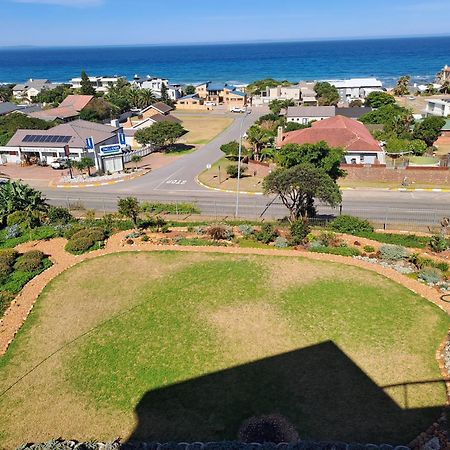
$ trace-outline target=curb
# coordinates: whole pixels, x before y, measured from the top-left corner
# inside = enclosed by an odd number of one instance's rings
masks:
[[[77,189],[97,187],[112,185],[129,181],[139,178],[149,173],[150,170],[145,171],[145,172],[126,178],[119,179],[112,181],[97,183],[91,183],[69,184],[71,183],[53,185],[52,181],[48,186],[60,189]]]
[[[450,189],[432,188],[391,188],[390,191],[403,192],[450,192]]]
[[[237,194],[237,191],[233,190],[227,190],[218,188],[214,188],[207,185],[203,183],[199,180],[197,175],[195,179],[195,180],[199,185],[207,189],[219,192]],[[255,192],[239,191],[240,194],[252,196],[262,196],[265,195],[261,192]]]

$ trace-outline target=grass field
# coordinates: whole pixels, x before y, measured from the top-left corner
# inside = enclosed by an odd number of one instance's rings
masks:
[[[5,390],[36,365],[41,364],[0,397],[0,448],[10,448],[21,442],[46,440],[60,436],[79,439],[139,438],[161,442],[234,439],[242,421],[254,415],[280,413],[293,423],[304,439],[407,443],[436,419],[446,398],[434,353],[447,332],[449,318],[443,311],[397,284],[371,272],[342,265],[297,258],[233,255],[141,252],[106,256],[78,264],[54,280],[45,290],[27,322],[0,363],[0,393]]]
[[[219,117],[204,115],[193,116],[185,115],[179,115],[180,120],[182,120],[182,125],[188,132],[181,140],[187,144],[196,145],[202,145],[209,142],[225,130],[234,120],[230,118]]]

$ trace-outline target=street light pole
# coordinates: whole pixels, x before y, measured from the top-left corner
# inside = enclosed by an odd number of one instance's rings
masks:
[[[238,171],[237,184],[236,201],[235,218],[237,218],[239,213],[239,200],[240,190],[241,168],[242,149],[243,133],[243,129],[244,121],[248,113],[247,111],[247,107],[245,107],[245,112],[243,117],[242,118],[240,126],[240,139],[239,143],[238,160]]]

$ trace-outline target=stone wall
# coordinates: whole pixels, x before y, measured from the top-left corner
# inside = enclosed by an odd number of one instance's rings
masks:
[[[387,168],[383,165],[366,166],[358,165],[342,165],[342,167],[347,173],[346,181],[386,182],[393,182],[401,184],[406,176],[409,183],[423,183],[439,185],[450,184],[450,170],[445,167],[426,168],[424,167],[409,167],[405,169],[395,169]]]

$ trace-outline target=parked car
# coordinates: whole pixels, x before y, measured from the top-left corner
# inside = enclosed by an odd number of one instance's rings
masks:
[[[53,168],[51,169],[58,170],[65,169],[69,168],[70,163],[68,159],[66,158],[59,158],[50,163],[50,166]]]
[[[246,108],[234,107],[230,109],[231,112],[236,113],[244,113],[246,112]]]
[[[207,100],[204,104],[207,106],[217,106],[216,102],[208,101]]]

